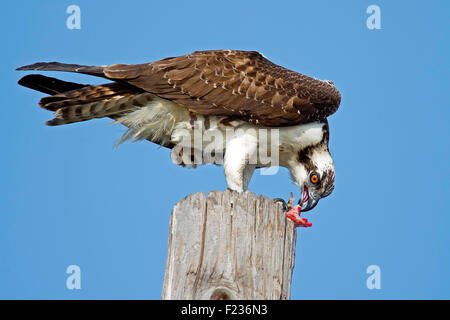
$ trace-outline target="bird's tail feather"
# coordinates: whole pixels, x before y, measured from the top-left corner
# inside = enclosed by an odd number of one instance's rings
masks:
[[[110,117],[114,119],[126,113],[134,110],[145,105],[152,99],[152,95],[145,93],[141,90],[130,86],[118,83],[111,83],[94,86],[74,83],[61,80],[40,75],[28,75],[19,80],[19,84],[29,88],[43,92],[51,95],[41,99],[39,104],[42,108],[54,112],[55,118],[47,122],[47,125],[53,126],[89,120],[95,118]]]
[[[25,87],[42,92],[48,94],[52,95],[73,90],[79,89],[87,86],[88,85],[69,82],[63,81],[55,78],[49,77],[44,76],[39,74],[31,74],[23,77],[18,81],[19,84]]]
[[[96,118],[110,117],[114,119],[132,111],[136,110],[140,107],[148,103],[152,98],[150,94],[146,93],[140,93],[142,94],[130,95],[118,95],[97,101],[80,104],[69,104],[69,105],[57,108],[54,114],[55,118],[46,122],[47,125],[52,126],[60,125],[89,120]]]

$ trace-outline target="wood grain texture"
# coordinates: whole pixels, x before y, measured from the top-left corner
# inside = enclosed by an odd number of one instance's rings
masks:
[[[296,230],[292,222],[287,220],[280,204],[266,197],[256,195],[249,191],[240,194],[233,191],[227,190],[223,192],[213,191],[206,197],[204,193],[197,193],[189,196],[177,203],[172,211],[169,234],[168,251],[162,299],[289,299],[292,270],[294,265]]]

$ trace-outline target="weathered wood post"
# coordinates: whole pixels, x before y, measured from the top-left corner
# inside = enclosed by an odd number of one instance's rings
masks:
[[[248,191],[242,194],[229,190],[223,192],[213,191],[206,197],[204,193],[196,193],[185,198],[176,204],[172,212],[170,224],[167,258],[162,299],[289,299],[292,272],[294,265],[296,230],[293,223],[287,220],[281,205],[268,198]]]

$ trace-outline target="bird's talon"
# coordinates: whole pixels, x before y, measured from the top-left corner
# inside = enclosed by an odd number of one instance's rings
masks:
[[[272,200],[276,203],[281,203],[283,207],[283,211],[287,211],[291,208],[289,208],[289,203],[286,203],[284,199],[280,198],[276,198]]]

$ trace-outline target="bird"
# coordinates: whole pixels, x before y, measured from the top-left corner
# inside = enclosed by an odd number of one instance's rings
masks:
[[[116,144],[129,140],[146,140],[171,149],[171,160],[181,166],[193,167],[207,163],[223,165],[228,188],[240,192],[246,191],[255,169],[276,165],[288,168],[292,180],[300,189],[300,200],[287,216],[299,226],[310,226],[306,219],[301,219],[299,213],[313,209],[321,199],[331,194],[334,188],[335,178],[334,162],[329,150],[329,126],[327,118],[338,110],[342,97],[332,81],[313,78],[275,64],[259,52],[236,50],[206,50],[141,64],[117,64],[106,66],[89,66],[56,62],[40,62],[15,69],[21,71],[65,71],[103,78],[110,82],[99,85],[92,85],[69,82],[39,74],[29,74],[18,80],[19,85],[48,94],[38,101],[41,107],[54,113],[54,118],[45,123],[51,127],[106,117],[128,128]],[[262,156],[261,150],[265,150],[266,156]]]

